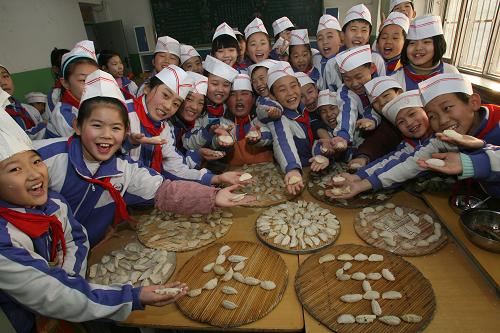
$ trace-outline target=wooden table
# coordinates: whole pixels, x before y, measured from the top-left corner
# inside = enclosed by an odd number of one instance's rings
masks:
[[[405,258],[416,266],[431,282],[436,296],[437,310],[433,320],[424,332],[497,332],[500,325],[500,301],[479,272],[456,245],[453,239],[449,237],[448,244],[436,253],[422,257]],[[269,314],[259,321],[230,330],[243,332],[248,331],[300,332],[302,331],[318,333],[330,331],[306,312],[299,303],[294,290],[294,282],[299,263],[305,259],[308,255],[296,255],[280,253],[289,268],[289,281],[284,297],[278,306]],[[154,327],[173,329],[206,330],[219,331],[222,329],[193,321],[183,316],[174,304],[159,308],[149,307],[144,311],[133,312],[126,321],[120,324],[131,326]],[[263,209],[237,208],[232,210],[235,215],[234,223],[229,232],[220,240],[225,241],[244,240],[258,242],[255,234],[254,222]],[[335,207],[324,203],[319,204],[326,208],[330,208],[337,216],[342,224],[340,236],[335,244],[345,244],[349,243],[364,244],[356,234],[353,227],[354,217],[359,213],[359,209],[350,210]],[[430,211],[423,201],[404,192],[400,192],[390,201],[397,204],[414,207],[426,211]],[[202,249],[178,254],[176,271],[171,280],[175,279],[175,274],[190,257]],[[96,252],[92,256],[99,257],[127,239],[114,239]],[[299,198],[311,201],[316,201],[306,190]],[[442,206],[442,202],[429,202],[433,205]],[[134,236],[128,230],[124,235]],[[439,210],[434,207],[435,211],[439,214]]]

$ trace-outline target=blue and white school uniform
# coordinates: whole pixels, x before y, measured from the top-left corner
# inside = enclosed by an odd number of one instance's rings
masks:
[[[205,105],[206,110],[195,122],[194,128],[185,134],[183,138],[183,145],[186,150],[197,150],[204,147],[210,147],[215,136],[211,130],[210,132],[210,126],[220,124],[220,120],[223,115],[228,112],[226,104],[215,105],[207,99]]]
[[[496,198],[500,198],[500,146],[488,145],[482,149],[472,152],[461,152],[467,156],[471,163],[472,171],[473,175],[467,175],[463,174],[458,179],[473,178],[481,182],[487,193]],[[465,172],[466,168],[463,162],[462,163]]]
[[[59,101],[55,106],[50,115],[49,123],[48,121],[47,126],[47,132],[44,138],[70,137],[74,134],[73,121],[77,118],[78,114],[78,107],[65,102]]]
[[[404,91],[414,90],[418,89],[418,83],[419,83],[431,77],[439,74],[448,73],[459,73],[456,67],[452,65],[445,63],[441,61],[433,71],[427,75],[417,74],[411,65],[406,65],[401,68],[392,74],[392,77],[400,84]]]
[[[339,72],[336,65],[335,56],[328,58],[323,57],[321,54],[317,54],[312,59],[314,67],[319,71],[319,77],[316,83],[316,87],[320,90],[328,89],[332,91],[336,92],[342,84],[342,80]]]
[[[28,104],[22,103],[13,97],[10,97],[9,101],[12,102],[5,107],[6,110],[16,122],[28,135],[32,140],[36,140],[43,139],[45,135],[46,129],[46,125],[43,121],[42,116],[39,111],[32,106]],[[24,117],[28,117],[28,123],[30,119],[33,123],[33,127],[25,121]]]
[[[175,145],[178,151],[184,155],[185,161],[190,168],[197,169],[201,168],[202,159],[201,155],[198,150],[188,150],[184,148],[183,143],[183,138],[185,134],[189,132],[192,128],[176,115],[175,115],[168,120],[168,121],[175,139]]]

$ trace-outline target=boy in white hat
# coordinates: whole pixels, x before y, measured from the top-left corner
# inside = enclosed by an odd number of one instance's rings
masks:
[[[244,68],[248,67],[248,65],[245,61],[246,47],[246,40],[244,35],[240,31],[235,28],[233,28],[233,30],[238,41],[239,45],[239,49],[240,49],[237,62],[239,67],[240,65],[243,69]]]
[[[20,127],[24,129],[31,139],[35,140],[44,138],[46,130],[46,125],[43,120],[41,113],[34,107],[28,104],[22,103],[13,96],[15,92],[15,86],[10,74],[6,67],[0,64],[0,88],[9,96],[5,101],[9,103],[5,108],[5,110],[16,122]]]
[[[398,12],[391,12],[387,18],[380,27],[376,42],[376,48],[383,58],[384,58],[387,75],[391,75],[400,68],[403,66],[400,60],[407,33],[409,28],[410,22],[407,16]]]
[[[211,55],[217,59],[223,62],[241,72],[242,68],[236,68],[236,66],[240,50],[239,47],[239,43],[233,30],[226,22],[222,22],[216,29],[213,36],[212,40],[212,44]]]
[[[411,20],[415,18],[416,16],[416,12],[414,8],[414,5],[412,0],[391,0],[390,2],[389,9],[389,13],[395,12],[399,12],[404,14]]]
[[[37,317],[43,316],[73,322],[81,322],[104,318],[119,321],[126,319],[133,310],[143,310],[145,305],[158,306],[174,302],[186,294],[187,286],[178,282],[146,287],[134,287],[130,284],[117,284],[109,286],[88,283],[85,278],[89,245],[85,228],[74,218],[69,205],[62,195],[49,189],[49,175],[47,167],[33,147],[30,139],[11,117],[1,107],[0,112],[0,204],[0,226],[2,236],[0,242],[0,285],[2,285],[2,307],[8,320],[17,332],[35,332]],[[176,296],[155,294],[154,290],[165,287],[182,288]],[[54,329],[64,331],[63,325],[55,325]],[[51,173],[50,178],[56,177],[60,174]]]
[[[313,57],[313,64],[319,72],[320,77],[317,82],[318,89],[328,89],[335,92],[341,84],[341,79],[336,68],[336,63],[334,59],[335,55],[339,52],[341,45],[341,34],[342,30],[338,21],[333,15],[324,14],[319,20],[316,37],[320,54]]]
[[[51,66],[51,71],[54,78],[54,84],[51,88],[47,94],[48,98],[46,108],[47,106],[47,115],[51,115],[50,114],[61,97],[61,90],[62,86],[61,81],[62,74],[61,70],[62,56],[71,51],[67,49],[62,49],[54,48],[51,52],[50,56]]]
[[[497,153],[491,152],[491,146],[485,146],[485,144],[500,146],[500,108],[496,105],[481,105],[481,100],[479,95],[473,92],[472,86],[463,75],[451,73],[437,75],[420,83],[419,87],[425,111],[428,117],[431,129],[436,133],[436,137],[432,137],[427,144],[416,148],[414,153],[403,162],[396,165],[386,172],[378,174],[371,181],[365,180],[351,184],[351,192],[349,196],[371,189],[389,188],[399,185],[405,181],[422,175],[431,165],[430,158],[444,159],[444,166],[441,170],[447,170],[448,165],[456,167],[458,163],[456,158],[460,156],[462,167],[466,178],[477,171],[477,177],[487,192],[495,197],[500,197],[496,166],[495,157]],[[475,158],[480,156],[479,165],[475,163]],[[492,170],[488,162],[480,164],[490,160]],[[489,171],[484,172],[485,168]]]
[[[47,102],[47,95],[44,94],[40,92],[31,92],[25,95],[25,96],[27,103],[35,108],[41,115],[44,122],[47,122],[49,118],[49,112],[45,113]]]
[[[308,30],[306,29],[300,29],[291,31],[291,37],[289,51],[289,61],[294,71],[298,72],[302,72],[306,74],[316,83],[319,78],[319,70],[314,67],[312,63],[312,56],[311,47],[309,43]]]
[[[269,58],[271,50],[271,44],[269,36],[264,24],[261,19],[255,18],[252,22],[248,24],[244,31],[246,40],[246,54],[250,61],[249,65],[257,63]]]
[[[273,50],[271,51],[275,53],[275,56],[273,58],[277,57],[281,60],[286,61],[288,60],[288,47],[290,42],[291,36],[291,32],[295,27],[288,17],[284,16],[280,18],[273,21],[272,25],[274,38],[276,42],[273,46]]]
[[[180,48],[181,54],[180,58],[181,60],[181,68],[187,72],[189,71],[197,73],[203,76],[203,68],[202,59],[200,55],[194,47],[190,45],[181,44]]]
[[[443,32],[441,20],[439,16],[428,15],[417,17],[411,22],[401,55],[401,62],[404,66],[393,74],[394,78],[400,83],[404,90],[414,90],[419,88],[417,84],[438,74],[447,73],[458,73],[458,71],[454,66],[443,62],[442,58],[446,51],[447,47]]]

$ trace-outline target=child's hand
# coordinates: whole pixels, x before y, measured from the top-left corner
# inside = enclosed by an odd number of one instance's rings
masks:
[[[222,151],[218,151],[207,148],[201,148],[200,147],[199,152],[202,158],[208,161],[217,160],[223,158],[226,154],[226,153]]]
[[[253,181],[254,180],[250,179],[246,181],[241,181],[239,180],[240,176],[245,172],[237,171],[229,171],[219,175],[215,175],[212,179],[212,184],[230,184],[232,185],[236,184],[240,184],[244,185],[252,183]]]
[[[319,139],[320,145],[321,145],[320,148],[321,152],[323,155],[328,156],[333,155],[335,152],[335,150],[330,138],[326,139]]]
[[[329,159],[321,155],[316,155],[322,157],[320,158],[316,158],[316,156],[309,159],[309,161],[311,164],[310,169],[311,167],[311,171],[316,172],[323,170],[328,167],[329,163]]]
[[[341,174],[334,175],[329,185],[335,187],[342,187],[352,182],[361,181],[361,179],[359,176],[348,173],[339,173]],[[344,180],[341,180],[340,177],[344,178]]]
[[[224,148],[232,147],[234,144],[234,140],[230,134],[229,132],[219,126],[219,127],[214,130],[214,133],[217,137],[217,145]],[[231,142],[226,142],[221,140],[221,136],[222,137],[226,138],[229,137],[231,138]]]
[[[233,185],[220,190],[216,193],[215,203],[217,207],[233,207],[238,205],[245,204],[253,202],[256,198],[250,195],[246,195],[242,200],[238,201],[232,201],[231,199],[237,195],[231,192],[237,189],[242,185]]]
[[[334,187],[330,189],[325,191],[326,195],[334,199],[348,199],[352,198],[358,194],[365,191],[370,190],[372,187],[369,181],[365,179],[361,181],[347,182],[341,187]]]
[[[442,141],[451,144],[467,149],[471,150],[483,148],[485,144],[484,141],[473,136],[468,135],[464,135],[463,134],[461,138],[456,138],[450,137],[442,133],[436,133],[436,137]]]
[[[348,169],[351,170],[356,171],[361,168],[367,165],[367,159],[363,157],[357,157],[359,158],[355,158],[348,162]]]
[[[287,40],[283,40],[282,44],[281,44],[277,50],[279,55],[285,55],[288,49],[289,43]]]
[[[296,169],[290,171],[285,175],[284,182],[286,186],[289,193],[293,195],[297,195],[302,190],[304,186],[302,176],[300,172]],[[290,184],[290,180],[292,180],[293,184]],[[294,182],[298,179],[300,179],[296,182]]]
[[[330,140],[331,145],[332,145],[335,152],[341,152],[346,150],[348,146],[348,142],[343,138],[339,136],[335,137]]]
[[[168,140],[157,137],[147,137],[142,133],[131,133],[130,132],[129,137],[130,142],[134,145],[139,145],[146,144],[159,145],[166,144]]]
[[[256,126],[250,128],[250,131],[247,133],[246,138],[248,144],[254,144],[261,140],[261,135],[260,126],[256,125]],[[253,137],[251,134],[255,133],[255,135]]]
[[[358,128],[365,131],[370,131],[375,129],[376,128],[376,124],[373,120],[365,118],[361,118],[363,119],[359,119],[356,123],[357,128]]]
[[[185,283],[177,282],[172,282],[161,285],[154,285],[142,287],[140,292],[139,299],[143,305],[162,306],[173,303],[178,299],[182,297],[187,293],[188,289],[187,285]],[[183,289],[178,294],[174,296],[165,294],[165,295],[158,294],[153,291],[161,288],[178,288]]]
[[[459,153],[453,152],[449,152],[445,153],[436,153],[432,154],[432,158],[443,160],[445,162],[444,166],[440,167],[428,164],[422,158],[417,161],[420,167],[434,171],[450,175],[459,175],[463,173],[463,169]]]
[[[268,115],[269,118],[274,119],[279,119],[281,117],[282,113],[280,109],[276,107],[268,107],[266,111],[267,111]]]

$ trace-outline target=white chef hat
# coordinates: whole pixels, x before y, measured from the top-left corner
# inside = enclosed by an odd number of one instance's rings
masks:
[[[274,65],[270,67],[268,71],[267,84],[269,89],[271,89],[272,85],[279,79],[286,76],[291,76],[295,77],[293,70],[288,62],[281,61],[277,61]]]
[[[276,36],[283,31],[289,28],[293,28],[294,26],[290,19],[288,17],[284,16],[276,20],[272,23],[273,33],[274,36]]]
[[[367,21],[370,25],[372,24],[371,19],[371,14],[368,8],[363,4],[359,4],[350,8],[347,12],[344,20],[343,27],[347,25],[350,21],[357,20],[359,19]]]
[[[11,104],[9,100],[10,97],[11,96],[0,87],[0,108],[4,108],[8,105]]]
[[[290,45],[302,45],[309,44],[308,30],[306,29],[299,29],[295,30],[292,30],[291,33]]]
[[[82,94],[80,101],[80,105],[86,100],[96,97],[109,97],[114,98],[118,100],[126,107],[125,99],[121,90],[116,81],[112,75],[104,71],[100,70],[96,70],[88,75],[85,80],[84,88]]]
[[[327,89],[323,90],[318,93],[318,108],[322,106],[331,105],[332,105],[336,106],[337,104],[336,93]]]
[[[203,64],[204,69],[208,72],[212,74],[223,78],[230,82],[232,82],[238,74],[238,71],[233,68],[225,63],[209,55],[208,54]]]
[[[26,133],[5,110],[3,106],[0,109],[0,162],[9,158],[18,153],[29,151],[34,149],[31,140]],[[0,105],[6,104],[0,97]],[[0,94],[1,97],[4,94]]]
[[[184,44],[181,44],[180,47],[180,55],[181,65],[188,60],[196,56],[201,58],[200,54],[197,51],[193,46]]]
[[[438,16],[430,15],[426,15],[417,17],[411,21],[408,32],[407,37],[408,40],[421,40],[426,38],[430,38],[439,35],[443,35],[443,32],[441,18]]]
[[[354,69],[364,64],[372,62],[372,57],[371,50],[369,45],[365,45],[363,46],[355,47],[342,52],[336,55],[335,59],[339,67],[341,73],[344,73]]]
[[[181,99],[184,99],[193,88],[193,81],[189,75],[185,71],[179,67],[174,65],[169,65],[161,70],[160,72],[155,75],[160,80],[175,93],[179,95]]]
[[[342,31],[342,30],[338,21],[334,16],[327,14],[324,15],[320,17],[317,29],[317,33],[318,33],[322,30],[327,29],[333,29],[338,31]]]
[[[401,27],[405,32],[407,35],[409,28],[410,24],[410,20],[409,19],[405,14],[398,12],[391,12],[381,25],[379,31],[382,31],[383,28],[389,25],[397,25]]]
[[[400,4],[402,3],[406,3],[407,2],[411,3],[414,1],[410,0],[392,0],[390,1],[389,12],[392,12],[394,8],[395,7]]]
[[[261,19],[257,18],[255,18],[251,23],[247,25],[244,31],[245,35],[245,38],[248,39],[250,35],[251,35],[258,32],[262,32],[266,34],[268,34],[264,24]]]
[[[252,88],[250,77],[246,74],[238,74],[234,80],[234,81],[231,88],[232,91],[244,90],[253,91]]]
[[[376,98],[389,89],[393,88],[402,89],[401,85],[394,78],[390,76],[381,76],[373,79],[367,82],[364,86],[366,90],[370,102],[373,102]]]
[[[446,73],[442,74],[439,74],[419,83],[418,86],[425,106],[434,98],[444,94],[453,93],[464,93],[468,95],[472,95],[473,91],[471,83],[461,74],[456,73]]]
[[[192,86],[193,84],[192,92],[198,93],[206,96],[208,85],[208,79],[207,77],[200,74],[193,72],[189,71],[187,72],[186,72],[193,82]]]
[[[158,38],[155,49],[154,53],[162,52],[166,53],[170,53],[175,55],[180,58],[181,57],[180,44],[177,40],[168,36],[163,36]]]
[[[213,36],[212,41],[218,37],[222,35],[227,35],[233,37],[236,41],[237,39],[233,29],[225,22],[224,22],[220,24],[216,29]]]
[[[241,33],[238,29],[234,28],[233,29],[235,36],[238,35],[240,35],[244,37],[243,33]]]
[[[295,72],[294,74],[295,76],[298,80],[301,87],[302,87],[308,84],[313,84],[314,86],[314,82],[306,73],[300,72]]]
[[[75,60],[81,58],[87,58],[93,60],[97,63],[97,60],[93,41],[84,40],[77,43],[70,52],[64,54],[61,59],[62,73],[65,74],[68,65]]]
[[[7,67],[1,64],[0,63],[0,67],[4,68],[8,73],[10,73]]]
[[[396,119],[397,115],[402,109],[412,107],[423,107],[420,91],[418,90],[411,90],[403,93],[399,95],[384,106],[381,112],[383,116],[394,124],[396,123]]]
[[[268,69],[279,61],[271,59],[265,59],[265,60],[258,62],[260,63],[253,64],[248,67],[248,75],[251,77],[252,74],[254,69],[258,67],[264,67]]]
[[[39,92],[31,92],[25,95],[27,102],[27,103],[31,104],[32,103],[47,103],[47,95],[43,93]]]

